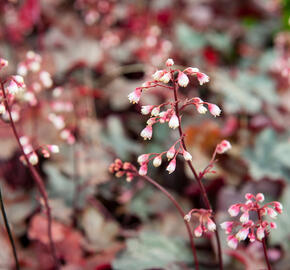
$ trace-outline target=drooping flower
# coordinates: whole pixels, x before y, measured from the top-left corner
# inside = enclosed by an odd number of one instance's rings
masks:
[[[224,153],[230,149],[231,149],[231,145],[229,141],[225,140],[224,140],[219,144],[218,144],[216,148],[216,152],[219,154],[223,154]]]
[[[140,88],[136,88],[135,91],[134,91],[128,95],[128,100],[129,98],[130,103],[133,103],[134,104],[139,102],[141,97],[141,92],[142,92]]]
[[[168,172],[170,174],[174,172],[176,168],[176,159],[174,158],[169,164],[166,169]]]
[[[205,83],[209,82],[209,76],[208,76],[205,74],[201,72],[197,72],[196,75],[197,73],[197,78],[201,86],[202,85]]]
[[[210,103],[208,103],[208,107],[211,114],[215,117],[220,115],[221,111],[221,110],[217,105]]]
[[[151,105],[145,105],[147,106],[142,106],[141,111],[141,112],[143,115],[147,115],[152,112],[153,106]]]
[[[179,72],[177,80],[179,85],[179,86],[184,87],[186,87],[188,85],[189,81],[189,80],[186,74],[182,72]]]
[[[148,168],[146,163],[145,163],[143,164],[142,164],[139,170],[139,174],[142,176],[145,176],[147,173]]]
[[[142,138],[143,136],[144,140],[148,140],[146,139],[150,140],[152,137],[153,130],[151,125],[147,125],[141,132],[140,134]]]
[[[157,156],[153,159],[153,163],[154,167],[159,167],[161,165],[162,161],[162,157],[163,156],[159,155]]]
[[[187,161],[191,161],[192,159],[192,157],[190,153],[184,150],[183,149],[183,153],[182,153],[185,160]]]
[[[174,65],[174,63],[173,59],[169,58],[168,60],[167,58],[166,65],[168,67],[170,67]]]
[[[179,127],[179,120],[176,114],[173,114],[170,119],[170,120],[168,124],[170,128],[177,129],[175,128]]]
[[[175,154],[176,153],[175,148],[173,145],[167,152],[166,155],[168,159],[169,160],[173,158]]]

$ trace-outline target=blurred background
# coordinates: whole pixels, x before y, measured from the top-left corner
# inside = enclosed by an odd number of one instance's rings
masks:
[[[173,58],[178,68],[196,67],[210,76],[210,82],[200,87],[194,79],[181,93],[188,97],[199,97],[222,108],[222,116],[217,118],[188,111],[182,116],[187,135],[186,140],[196,168],[200,171],[207,165],[216,146],[223,138],[232,143],[232,150],[220,157],[215,167],[216,174],[208,175],[204,183],[219,223],[229,219],[227,209],[231,204],[243,201],[245,192],[264,192],[267,201],[280,200],[286,210],[277,220],[278,229],[271,232],[268,242],[270,260],[278,270],[290,270],[290,232],[289,228],[290,196],[290,0],[140,0],[136,1],[116,0],[1,0],[0,5],[0,57],[9,60],[9,67],[1,71],[1,81],[13,73],[23,75],[27,88],[27,94],[13,101],[12,107],[17,129],[21,136],[26,136],[37,153],[39,161],[36,167],[45,181],[53,216],[53,237],[64,270],[92,269],[99,270],[194,269],[185,228],[175,209],[163,194],[139,178],[128,183],[109,174],[108,167],[116,157],[136,164],[137,156],[144,153],[166,151],[179,135],[164,125],[155,125],[152,141],[144,141],[139,135],[148,118],[140,114],[140,105],[129,104],[127,95],[148,80],[157,68],[163,68],[167,58]],[[0,125],[0,184],[22,269],[53,269],[46,233],[46,220],[39,194],[29,171],[19,160],[21,154],[10,127],[7,114],[3,113]],[[197,184],[180,158],[175,172],[168,176],[164,166],[149,169],[149,174],[172,193],[186,210],[204,207]],[[225,269],[262,269],[265,265],[260,243],[243,244],[235,251],[230,251],[226,244],[226,236],[221,231]],[[201,269],[217,269],[211,246],[210,236],[196,240]],[[0,227],[0,269],[13,269],[14,262],[5,227]],[[141,105],[163,103],[171,95],[166,90],[157,89],[143,94]],[[41,152],[41,145],[57,144],[61,152],[45,159]]]

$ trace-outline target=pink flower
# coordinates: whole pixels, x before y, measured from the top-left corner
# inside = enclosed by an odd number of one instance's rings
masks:
[[[197,237],[201,237],[203,232],[202,228],[203,227],[199,226],[197,227],[196,227],[194,231],[194,235]]]
[[[139,156],[137,160],[138,163],[141,164],[147,162],[148,158],[149,158],[149,154],[143,154]]]
[[[142,106],[141,111],[141,112],[143,115],[147,115],[148,114],[152,111],[153,107],[152,105],[148,105],[146,106]]]
[[[277,216],[277,212],[271,208],[267,208],[267,212],[270,217],[272,218],[276,218]]]
[[[173,145],[167,152],[166,157],[167,155],[168,160],[172,159],[174,157],[175,153],[176,153],[175,148]]]
[[[139,170],[139,174],[142,176],[145,176],[147,173],[147,168],[148,170],[147,165],[148,164],[142,164]]]
[[[158,116],[160,112],[160,107],[156,106],[158,107],[154,107],[151,112],[151,115],[154,116]]]
[[[197,72],[197,78],[201,86],[202,85],[205,83],[209,82],[209,78],[206,74],[199,72]]]
[[[155,81],[159,81],[161,77],[162,77],[165,72],[164,70],[157,70],[152,76]]]
[[[256,200],[259,202],[263,202],[264,200],[264,195],[262,193],[258,193],[256,196]]]
[[[2,58],[0,58],[0,71],[3,67],[4,68],[8,66],[8,61]]]
[[[207,227],[209,231],[215,231],[216,229],[216,225],[213,221],[212,219],[208,218],[207,221]]]
[[[52,153],[59,153],[59,146],[57,145],[47,145],[48,150]]]
[[[245,194],[245,198],[246,200],[251,200],[255,196],[250,193],[247,193]],[[225,146],[227,146],[225,145]],[[227,142],[227,141],[226,141]],[[226,144],[226,143],[225,144]]]
[[[190,214],[186,214],[184,217],[184,221],[185,220],[188,222],[190,222],[191,218],[191,215]]]
[[[168,67],[170,67],[174,65],[174,63],[173,59],[169,58],[168,60],[167,58],[166,65]]]
[[[227,242],[228,246],[233,249],[236,249],[238,244],[238,240],[234,237],[236,236],[231,235],[229,237],[228,235]]]
[[[276,211],[280,214],[282,213],[283,207],[281,203],[276,201],[274,202],[273,203]]]
[[[226,235],[227,234],[231,233],[233,226],[233,222],[227,221],[229,222],[224,222],[220,224],[221,228],[225,230],[226,231]]]
[[[270,222],[270,226],[272,229],[276,229],[277,227],[276,223],[274,222]]]
[[[188,85],[189,81],[189,80],[186,74],[182,72],[179,72],[177,80],[178,80],[178,84],[182,87],[186,87]]]
[[[261,242],[262,240],[265,236],[265,231],[263,227],[262,229],[261,225],[257,230],[256,235],[257,233],[257,237]]]
[[[153,163],[154,167],[159,167],[161,165],[162,161],[162,157],[163,156],[159,155],[158,156],[154,158]]]
[[[249,212],[247,211],[240,216],[240,220],[243,224],[248,222],[249,220]]]
[[[152,133],[153,133],[152,127],[151,125],[147,125],[146,128],[143,129],[140,134],[142,138],[143,136],[144,140],[149,139],[149,141],[152,137]]]
[[[11,80],[6,88],[8,92],[12,95],[14,95],[18,93],[20,89],[19,88],[17,84],[14,80]]]
[[[164,83],[168,83],[170,81],[171,77],[171,76],[170,72],[165,72],[164,75],[158,80]]]
[[[239,205],[235,204],[236,205],[232,205],[228,210],[228,211],[230,215],[230,216],[234,217],[238,215],[240,210],[240,209]]]
[[[190,153],[184,150],[183,151],[183,156],[186,161],[191,161],[192,159],[192,157]]]
[[[204,106],[202,105],[204,104],[198,104],[197,103],[196,108],[198,112],[198,113],[203,114],[205,114],[207,112],[207,108]]]
[[[178,127],[179,127],[179,120],[175,113],[171,116],[169,123],[169,127],[175,129]]]
[[[197,68],[187,67],[189,68],[186,68],[183,72],[188,74],[189,75],[194,75],[198,73],[199,71],[199,69]]]
[[[176,167],[176,159],[173,159],[169,164],[166,169],[169,173],[170,174],[175,171]]]
[[[242,228],[241,231],[240,229],[236,235],[236,238],[240,241],[245,240],[248,236],[249,232],[249,228]]]
[[[221,110],[217,105],[210,103],[208,103],[208,107],[211,114],[215,117],[220,115],[221,111]]]
[[[231,149],[231,145],[229,141],[225,140],[224,140],[219,144],[218,144],[216,148],[216,152],[219,154],[223,154],[224,153],[230,149]]]
[[[130,93],[128,96],[129,101],[134,104],[139,102],[140,100],[141,94],[141,90],[140,88],[136,88],[134,92]]]
[[[20,88],[25,88],[25,85],[23,77],[19,75],[13,75],[12,78]]]

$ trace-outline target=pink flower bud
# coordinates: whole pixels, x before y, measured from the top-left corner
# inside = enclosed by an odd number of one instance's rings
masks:
[[[186,74],[182,72],[179,72],[177,80],[178,80],[178,84],[182,87],[186,87],[188,85],[189,81],[189,80]]]
[[[162,157],[163,156],[159,155],[158,156],[154,158],[153,163],[154,167],[159,167],[161,165],[162,161]]]
[[[277,227],[276,223],[274,222],[270,222],[270,226],[272,229],[276,229]]]
[[[206,74],[199,72],[197,72],[197,78],[201,86],[202,85],[205,83],[209,82],[209,78]]]
[[[221,110],[217,105],[210,103],[208,103],[208,107],[211,114],[215,117],[220,115],[221,111]]]
[[[160,108],[158,107],[154,107],[151,112],[151,115],[154,116],[158,116],[160,111]]]
[[[173,159],[169,164],[166,169],[169,173],[170,174],[175,171],[176,167],[176,159]]]
[[[165,72],[164,70],[157,70],[152,76],[155,81],[159,81],[161,77],[162,77]]]
[[[37,164],[39,160],[37,154],[34,152],[30,154],[28,158],[30,163],[33,165],[36,165]]]
[[[185,221],[190,222],[191,218],[191,215],[188,214],[184,216],[184,220],[187,220]]]
[[[128,96],[129,101],[134,104],[139,102],[141,95],[141,90],[140,88],[136,88],[134,92],[130,93]]]
[[[166,65],[168,67],[170,67],[174,65],[174,63],[173,59],[169,58],[168,60],[167,58]]]
[[[203,114],[205,114],[207,112],[207,108],[204,106],[202,105],[204,104],[198,104],[197,103],[196,108],[198,112],[198,113]]]
[[[189,68],[186,68],[183,72],[189,75],[194,75],[198,73],[199,71],[199,69],[197,68],[187,67]]]
[[[152,111],[153,107],[152,105],[148,105],[146,106],[142,106],[141,111],[141,112],[143,115],[147,115]]]
[[[267,212],[270,217],[275,219],[277,216],[277,212],[271,208],[267,208]]]
[[[8,61],[2,58],[0,58],[0,71],[3,67],[4,68],[8,66]]]
[[[147,173],[147,164],[142,164],[139,170],[139,173],[141,176],[145,176]]]
[[[5,105],[1,103],[0,106],[0,115],[5,113],[6,111]]]
[[[238,215],[240,210],[240,209],[239,205],[234,204],[234,205],[231,206],[228,210],[228,211],[230,215],[230,216],[234,217]]]
[[[254,242],[256,239],[255,235],[252,233],[251,233],[248,235],[250,242]]]
[[[139,156],[137,160],[137,161],[140,165],[146,162],[147,162],[148,158],[149,158],[149,154],[143,154]]]
[[[171,78],[171,74],[169,72],[165,72],[164,75],[158,80],[164,83],[168,83],[169,82]]]
[[[142,138],[143,136],[144,140],[149,139],[149,141],[152,137],[152,133],[153,133],[152,127],[151,125],[147,125],[146,128],[143,129],[140,134]]]
[[[14,80],[11,80],[8,84],[8,86],[6,88],[8,92],[12,95],[14,95],[18,93],[19,92],[19,88],[17,84]]]
[[[226,235],[227,234],[231,233],[233,226],[233,222],[224,222],[220,224],[221,228],[225,230],[226,231]]]
[[[179,127],[179,120],[175,113],[171,116],[168,126],[169,125],[170,128],[177,129],[175,128]]]
[[[219,154],[223,154],[224,153],[230,149],[231,149],[231,145],[229,141],[225,140],[224,140],[219,144],[218,144],[216,148],[216,152]]]
[[[57,145],[47,145],[48,150],[52,153],[59,153],[59,146]]]
[[[246,239],[249,233],[249,228],[242,228],[241,231],[240,229],[236,235],[236,238],[240,241],[242,241]]]
[[[202,226],[197,226],[199,227],[196,227],[194,231],[194,235],[197,237],[201,237],[203,232],[203,231],[201,227]]]
[[[238,240],[234,237],[236,236],[231,235],[229,237],[228,235],[227,242],[228,246],[233,249],[236,249],[238,245]]]
[[[262,193],[258,193],[256,196],[256,200],[259,202],[263,202],[264,200],[265,199],[263,194]]]
[[[167,155],[168,160],[172,159],[174,157],[175,153],[176,153],[175,148],[173,145],[167,152],[166,157]]]
[[[240,216],[240,220],[243,224],[248,222],[249,220],[249,212],[247,211]]]
[[[183,156],[186,161],[189,161],[190,160],[191,162],[192,158],[192,157],[190,153],[184,150],[183,151]]]
[[[281,203],[276,201],[272,203],[274,203],[275,210],[280,214],[282,213],[283,207]]]
[[[261,225],[257,230],[256,235],[257,233],[257,237],[261,242],[262,240],[265,236],[265,231],[263,227],[262,229]]]
[[[216,225],[213,221],[212,219],[208,218],[207,221],[207,227],[209,231],[215,231],[216,229]]]
[[[247,200],[250,200],[255,196],[250,193],[246,193],[245,196],[246,201]]]

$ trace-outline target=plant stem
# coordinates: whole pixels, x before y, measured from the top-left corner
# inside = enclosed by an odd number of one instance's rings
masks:
[[[189,237],[190,241],[191,248],[194,259],[195,266],[195,270],[199,270],[199,265],[196,253],[196,250],[192,233],[189,225],[187,221],[185,220],[184,219],[185,214],[183,210],[179,204],[171,194],[164,188],[151,178],[147,176],[142,176],[138,174],[141,177],[148,182],[152,184],[161,191],[164,195],[168,197],[168,198],[174,205],[178,211],[180,215],[184,221]]]
[[[173,78],[174,90],[175,110],[175,112],[179,122],[179,126],[178,127],[181,143],[185,151],[187,151],[186,144],[185,145],[184,135],[181,124],[181,120],[179,111],[178,100],[178,94],[177,96],[178,86]],[[187,163],[191,170],[199,186],[202,196],[204,202],[207,209],[212,210],[206,191],[202,183],[201,178],[197,173],[190,159]],[[220,240],[218,230],[216,230],[215,233],[217,244],[218,251],[219,265],[220,270],[224,269],[223,268],[222,254]],[[213,220],[216,224],[215,220],[215,217],[213,215]],[[172,74],[172,79],[173,77],[173,72]]]
[[[5,106],[8,113],[13,133],[15,137],[20,150],[31,173],[40,193],[43,199],[45,208],[46,208],[46,213],[48,222],[47,227],[48,234],[50,247],[52,256],[54,260],[56,267],[56,269],[59,269],[59,263],[56,255],[56,251],[52,236],[52,223],[51,210],[48,202],[48,198],[47,193],[45,189],[44,183],[41,177],[35,168],[33,167],[24,151],[22,144],[20,142],[20,138],[15,126],[14,120],[13,120],[11,112],[11,109],[8,103],[7,96],[4,87],[3,83],[1,83],[1,87],[3,95]]]
[[[15,264],[15,266],[16,270],[19,270],[20,268],[18,259],[17,254],[16,247],[13,238],[11,230],[9,224],[5,209],[3,200],[2,195],[1,186],[0,189],[0,202],[1,210],[5,226],[6,229],[8,234],[10,243],[12,248]]]
[[[263,249],[265,260],[267,265],[267,269],[269,270],[273,269],[271,267],[271,264],[270,264],[267,252],[266,242],[265,237],[262,240]],[[259,220],[260,222],[261,225],[262,223],[262,218],[260,212],[261,211],[257,211]]]

